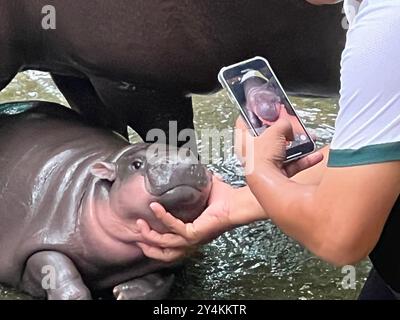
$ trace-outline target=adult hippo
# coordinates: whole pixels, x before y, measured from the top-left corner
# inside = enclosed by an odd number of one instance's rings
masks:
[[[213,91],[218,88],[216,76],[221,67],[257,55],[268,58],[287,90],[303,93],[327,94],[338,93],[340,54],[344,45],[345,31],[342,26],[344,16],[339,5],[333,6],[315,7],[302,0],[231,0],[227,1],[191,0],[74,0],[0,0],[0,20],[2,24],[0,31],[0,88],[6,86],[19,70],[32,69],[49,71],[60,89],[74,109],[90,120],[126,135],[127,125],[131,126],[145,139],[148,130],[155,127],[168,131],[170,120],[178,121],[178,129],[193,128],[193,114],[190,93],[204,93]],[[49,23],[51,11],[46,11],[47,5],[52,5],[55,10],[55,29],[42,29],[42,21]]]
[[[34,296],[52,299],[89,299],[92,292],[114,288],[114,294],[119,299],[151,299],[160,298],[166,294],[172,282],[171,272],[166,269],[171,266],[146,258],[136,243],[140,239],[137,229],[137,219],[144,219],[161,233],[164,227],[157,221],[148,205],[155,200],[162,203],[183,220],[190,221],[197,217],[205,208],[211,186],[210,174],[204,167],[192,161],[196,158],[174,148],[165,148],[161,145],[151,145],[143,143],[131,145],[121,136],[110,131],[83,123],[75,112],[64,107],[44,102],[34,102],[27,104],[31,109],[19,115],[0,116],[0,282],[20,289]]]

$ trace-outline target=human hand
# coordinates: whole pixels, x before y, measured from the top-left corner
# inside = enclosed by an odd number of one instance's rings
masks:
[[[162,234],[150,229],[149,225],[143,220],[138,220],[137,223],[143,239],[138,245],[147,257],[166,262],[171,262],[182,258],[195,247],[200,244],[209,242],[224,232],[235,227],[235,222],[231,220],[230,214],[232,210],[230,201],[234,196],[234,189],[214,176],[213,183],[207,208],[196,220],[191,223],[185,223],[175,217],[164,209],[164,207],[157,203],[152,203],[150,206],[157,218],[169,229],[171,233]]]
[[[266,130],[259,137],[253,137],[249,132],[243,120],[240,116],[236,122],[235,141],[235,151],[243,165],[247,176],[257,173],[271,172],[278,171],[289,178],[301,171],[313,166],[318,163],[323,159],[322,153],[316,152],[298,160],[287,163],[283,162],[286,160],[286,151],[287,141],[292,141],[294,138],[291,123],[285,119],[280,119]]]

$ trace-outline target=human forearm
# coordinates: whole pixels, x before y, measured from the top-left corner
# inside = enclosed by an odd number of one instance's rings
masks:
[[[317,151],[323,155],[323,160],[317,164],[305,170],[301,171],[292,177],[291,176],[291,180],[302,184],[313,185],[317,185],[321,182],[325,172],[327,168],[327,164],[329,156],[329,149],[330,145],[327,145]]]
[[[234,227],[251,223],[256,221],[269,219],[267,214],[261,205],[253,194],[248,186],[236,189],[234,189],[232,193],[232,199],[230,203],[229,214],[231,227]]]
[[[316,186],[312,185],[303,185],[290,180],[278,172],[273,172],[273,169],[267,169],[263,172],[268,172],[268,174],[259,173],[250,175],[247,178],[250,189],[264,210],[268,211],[268,215],[273,222],[285,233],[298,241],[307,247],[312,251],[317,252],[321,242],[321,236],[320,231],[324,229],[325,220],[323,216],[318,215],[315,209],[315,198]]]
[[[270,218],[268,212],[266,212],[248,186],[236,189],[233,189],[232,193],[230,209],[231,213],[231,221],[232,225],[240,225],[250,223],[259,220],[266,220]],[[319,151],[324,155],[324,160],[317,164],[307,169],[300,172],[291,178],[290,180],[301,184],[314,185],[319,184],[326,169],[329,149],[329,146],[326,146]]]
[[[354,224],[348,223],[344,216],[350,217],[355,212],[346,212],[343,216],[335,208],[340,207],[338,199],[326,198],[321,201],[319,186],[299,184],[284,177],[279,172],[271,173],[267,175],[253,175],[247,178],[251,190],[264,209],[268,210],[271,220],[287,235],[297,241],[317,256],[330,263],[337,265],[344,265],[356,263],[367,256],[378,239],[372,239],[369,233],[359,232],[354,228]]]
[[[338,265],[350,264],[355,263],[366,257],[375,246],[379,238],[388,215],[398,196],[398,187],[385,190],[384,185],[398,186],[398,175],[393,174],[398,166],[398,162],[374,165],[334,169],[327,169],[320,184],[316,185],[306,185],[294,182],[288,179],[277,170],[272,168],[265,168],[247,177],[248,183],[251,190],[262,206],[268,212],[271,219],[284,233],[298,241],[316,255],[329,262]]]

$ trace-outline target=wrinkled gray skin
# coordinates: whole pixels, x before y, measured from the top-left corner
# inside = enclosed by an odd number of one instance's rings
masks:
[[[73,108],[92,122],[112,129],[126,136],[128,124],[145,140],[147,131],[156,127],[168,132],[169,126],[168,121],[174,120],[178,122],[178,129],[193,128],[193,114],[190,93],[208,93],[218,89],[217,74],[221,67],[258,55],[265,56],[270,62],[286,90],[298,93],[329,95],[338,93],[340,56],[344,45],[346,30],[341,26],[344,19],[341,5],[327,6],[312,6],[304,0],[226,0],[222,1],[202,0],[32,0],[0,0],[0,58],[0,90],[21,70],[36,69],[50,72],[57,85]],[[56,10],[56,30],[46,30],[42,29],[42,8],[46,5],[53,5]]]
[[[0,282],[20,289],[34,296],[52,299],[91,299],[91,293],[114,288],[114,295],[119,299],[158,299],[166,296],[173,279],[168,265],[146,258],[136,244],[139,239],[136,224],[138,218],[144,219],[155,229],[161,232],[166,231],[155,217],[149,207],[150,202],[157,201],[164,205],[175,215],[186,221],[191,221],[204,211],[212,183],[209,174],[203,166],[194,164],[186,153],[175,154],[176,148],[167,150],[161,145],[152,145],[158,149],[157,156],[147,157],[148,144],[131,145],[121,136],[110,131],[85,124],[74,111],[55,104],[34,101],[32,109],[18,115],[0,117]],[[55,274],[55,287],[45,287],[53,284],[47,276]]]

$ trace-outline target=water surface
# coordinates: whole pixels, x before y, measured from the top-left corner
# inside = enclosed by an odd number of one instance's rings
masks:
[[[356,267],[357,277],[356,289],[343,289],[341,283],[344,276],[341,268],[336,268],[323,262],[283,234],[271,222],[259,222],[226,233],[211,243],[202,247],[196,254],[187,261],[175,284],[170,297],[174,299],[356,299],[370,267],[369,261],[362,262]],[[317,145],[321,147],[330,141],[334,132],[334,124],[337,113],[337,98],[314,98],[292,97],[291,100],[308,128],[314,130],[318,137]],[[18,75],[0,95],[0,102],[27,100],[44,100],[68,105],[63,96],[56,88],[47,74],[38,72],[26,72]],[[195,126],[198,132],[206,128],[227,129],[232,128],[238,113],[223,91],[215,95],[194,97]],[[211,165],[211,169],[221,174],[226,181],[236,186],[244,185],[244,181],[234,157],[220,158]],[[28,296],[11,289],[0,286],[0,299],[28,299]],[[219,148],[208,151],[217,157],[221,154],[224,144]],[[205,153],[205,150],[200,141],[200,150]],[[138,140],[132,133],[132,140]]]

